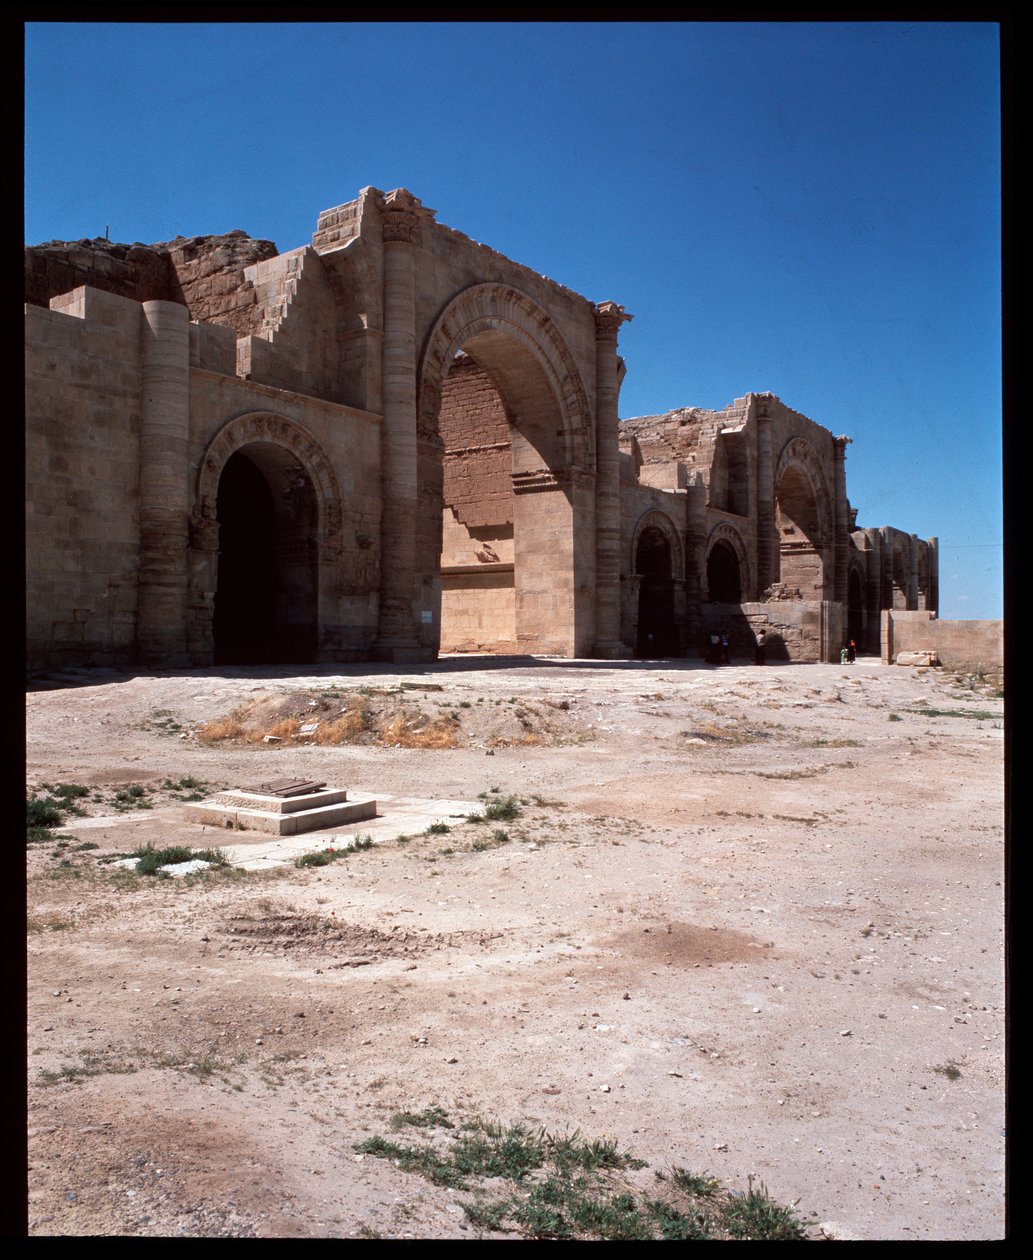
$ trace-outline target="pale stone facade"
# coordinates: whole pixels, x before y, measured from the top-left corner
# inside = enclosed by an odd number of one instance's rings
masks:
[[[175,665],[271,661],[430,660],[441,650],[618,657],[634,652],[695,654],[712,627],[728,628],[739,653],[752,651],[752,630],[767,625],[771,659],[830,660],[846,634],[876,652],[883,608],[936,610],[936,546],[891,529],[858,529],[845,492],[845,443],[770,395],[748,394],[720,413],[691,409],[619,423],[619,328],[628,317],[615,302],[596,304],[444,226],[410,192],[364,189],[356,200],[320,214],[312,245],[284,253],[240,233],[147,246],[84,242],[27,249],[28,658],[31,669],[74,663]]]

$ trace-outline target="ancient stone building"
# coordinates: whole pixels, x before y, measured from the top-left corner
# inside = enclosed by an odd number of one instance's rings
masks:
[[[26,250],[28,650],[31,669],[68,664],[190,664],[431,659],[441,650],[618,657],[634,652],[695,654],[713,626],[729,629],[742,652],[761,623],[770,629],[770,656],[799,660],[831,659],[846,634],[876,652],[881,609],[936,610],[936,545],[889,529],[858,529],[845,490],[846,443],[768,394],[748,394],[720,413],[694,409],[618,422],[618,393],[625,369],[616,347],[624,308],[591,301],[442,225],[410,192],[366,189],[353,201],[320,214],[312,244],[284,253],[238,232],[153,246],[55,242]]]

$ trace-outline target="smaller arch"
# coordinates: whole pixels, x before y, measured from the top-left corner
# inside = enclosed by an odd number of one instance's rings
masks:
[[[748,550],[739,532],[727,522],[721,522],[712,531],[708,539],[706,551],[706,565],[708,597],[711,602],[741,603],[752,588],[752,579]]]
[[[681,578],[684,574],[684,546],[677,527],[672,519],[664,512],[657,509],[652,509],[643,514],[637,523],[633,532],[630,556],[630,573],[643,573],[638,563],[639,551],[643,535],[650,530],[658,531],[664,538],[669,549],[670,571],[665,576],[673,578]]]
[[[196,479],[194,515],[198,521],[214,520],[219,481],[229,458],[246,447],[257,444],[277,446],[290,453],[306,472],[315,490],[318,518],[318,530],[325,541],[340,533],[341,523],[341,493],[333,467],[316,439],[296,422],[272,412],[252,412],[243,414],[228,421],[211,440],[201,459]]]

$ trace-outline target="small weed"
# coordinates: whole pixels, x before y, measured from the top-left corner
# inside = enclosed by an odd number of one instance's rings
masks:
[[[215,867],[227,867],[229,863],[225,855],[219,850],[207,849],[195,851],[186,846],[174,846],[158,849],[149,844],[136,850],[132,855],[138,859],[135,869],[137,874],[161,876],[165,866],[178,865],[195,860],[204,861]]]
[[[734,1238],[776,1241],[795,1241],[803,1239],[804,1234],[792,1208],[777,1204],[769,1197],[763,1184],[755,1190],[752,1178],[748,1178],[748,1189],[746,1193],[732,1198],[724,1213],[724,1223]]]
[[[369,850],[373,844],[373,838],[367,834],[355,837],[350,843],[346,840],[338,845],[304,854],[295,859],[294,865],[298,868],[317,867],[327,866],[339,859],[347,857],[352,852]]]
[[[426,830],[427,834],[437,835],[450,833],[450,827],[446,824],[442,822],[438,822],[430,825]]]
[[[118,811],[125,811],[133,809],[152,809],[152,804],[147,798],[148,789],[138,784],[129,784],[117,789],[112,800],[113,807]]]
[[[683,1168],[676,1166],[670,1170],[670,1179],[675,1186],[686,1193],[698,1197],[705,1198],[714,1195],[720,1188],[720,1182],[716,1179],[705,1174],[694,1174]]]
[[[893,722],[898,722],[904,720],[897,714],[892,712],[887,715],[887,720]]]
[[[419,1112],[399,1112],[394,1114],[391,1121],[391,1127],[396,1130],[406,1127],[439,1127],[450,1129],[455,1127],[443,1109],[435,1104]]]
[[[933,1071],[941,1075],[945,1076],[948,1080],[953,1081],[960,1079],[962,1075],[959,1065],[953,1061],[949,1061],[942,1065],[934,1066]]]

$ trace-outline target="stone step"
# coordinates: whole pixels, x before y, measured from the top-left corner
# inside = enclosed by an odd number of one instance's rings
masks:
[[[377,803],[374,796],[357,793],[349,800],[339,798],[348,795],[342,791],[333,791],[322,795],[338,796],[337,800],[287,812],[274,809],[222,804],[216,799],[186,804],[186,808],[193,822],[234,830],[255,831],[282,836],[294,835],[363,821],[377,816]],[[236,798],[253,795],[242,793],[226,793]],[[289,803],[294,806],[297,797]]]
[[[288,797],[242,789],[221,791],[201,804],[212,804],[231,809],[256,809],[268,812],[286,814],[336,803],[346,800],[348,796],[346,789],[323,789]]]

